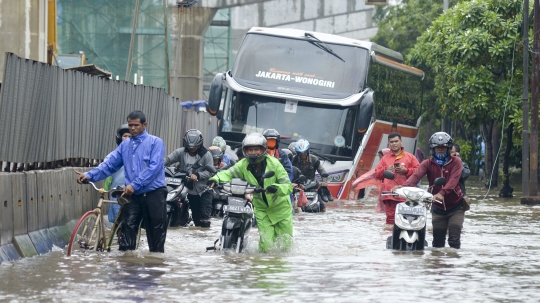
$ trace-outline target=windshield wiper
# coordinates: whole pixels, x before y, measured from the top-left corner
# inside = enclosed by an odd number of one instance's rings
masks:
[[[303,35],[306,37],[315,39],[317,41],[314,41],[310,40],[309,42],[318,47],[333,55],[342,61],[345,62],[345,60],[343,59],[332,50],[327,44],[316,37],[312,34],[307,32]]]
[[[331,159],[327,157],[322,154],[317,153],[313,151],[310,151],[311,153],[320,158],[326,161],[328,161],[332,164],[335,164],[337,160],[333,159]]]

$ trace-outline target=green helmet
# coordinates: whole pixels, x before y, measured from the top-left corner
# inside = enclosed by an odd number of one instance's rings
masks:
[[[226,146],[226,142],[222,137],[218,136],[214,138],[212,142],[212,146],[216,146],[219,147],[222,152],[225,152]]]

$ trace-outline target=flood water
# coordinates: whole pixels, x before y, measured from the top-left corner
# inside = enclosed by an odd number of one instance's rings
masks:
[[[435,249],[429,247],[423,252],[405,253],[386,250],[385,242],[391,231],[384,223],[384,214],[375,213],[376,198],[359,201],[339,201],[328,204],[328,212],[323,214],[299,214],[294,216],[294,249],[288,253],[274,252],[263,254],[257,252],[258,235],[256,229],[251,231],[251,243],[245,253],[228,255],[217,252],[205,252],[205,247],[210,246],[219,235],[221,219],[213,219],[211,229],[204,230],[193,227],[169,229],[164,254],[149,253],[146,245],[134,252],[91,253],[69,257],[59,248],[47,254],[0,265],[0,301],[26,302],[35,301],[72,302],[76,301],[155,302],[322,302],[456,302],[460,300],[467,302],[540,302],[540,207],[521,206],[517,189],[513,199],[496,198],[497,191],[493,191],[483,200],[486,191],[476,182],[468,182],[469,194],[472,200],[471,210],[466,213],[461,250],[449,248]],[[427,241],[432,245],[431,219],[429,218]]]

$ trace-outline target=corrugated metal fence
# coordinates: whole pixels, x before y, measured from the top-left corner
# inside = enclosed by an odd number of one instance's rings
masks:
[[[187,111],[183,108],[180,100],[169,95],[162,89],[95,77],[81,72],[66,70],[43,63],[18,57],[11,53],[6,53],[4,76],[0,98],[0,161],[23,163],[48,162],[71,158],[102,159],[115,148],[114,135],[118,126],[125,123],[127,115],[133,110],[141,110],[147,115],[148,132],[163,139],[169,153],[181,146],[183,133],[188,129],[195,128],[201,130],[208,144],[217,132],[217,119],[204,112]]]
[[[117,127],[125,122],[128,114],[133,110],[142,110],[147,116],[148,132],[164,139],[168,153],[181,146],[182,136],[187,129],[195,128],[201,130],[208,144],[217,133],[217,120],[207,113],[183,109],[192,102],[183,102],[169,95],[162,89],[146,86],[136,86],[129,82],[108,80],[26,59],[7,52],[0,98],[0,161],[24,164],[56,161],[72,158],[102,159],[117,146],[114,139]],[[45,171],[38,170],[21,173],[0,173],[0,262],[46,253],[54,245],[62,247],[67,243],[76,219],[97,205],[98,195],[87,185],[78,185],[72,168]],[[87,167],[76,170],[88,171]]]

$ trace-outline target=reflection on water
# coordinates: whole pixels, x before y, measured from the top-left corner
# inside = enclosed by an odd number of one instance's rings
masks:
[[[406,253],[385,250],[385,242],[391,231],[384,223],[384,215],[375,213],[375,199],[360,202],[338,201],[329,204],[327,214],[300,214],[295,216],[294,246],[289,253],[275,252],[263,254],[257,252],[258,233],[252,229],[251,238],[245,253],[224,255],[219,252],[205,252],[205,247],[211,245],[218,236],[221,227],[220,220],[214,219],[212,229],[188,228],[173,228],[168,231],[165,254],[150,253],[146,247],[134,252],[95,253],[65,257],[63,251],[59,249],[45,255],[0,265],[0,301],[101,301],[117,300],[124,302],[157,301],[172,302],[232,301],[343,302],[371,301],[376,302],[401,301],[431,302],[436,301],[453,302],[464,299],[469,302],[539,302],[540,246],[538,232],[540,225],[540,207],[521,206],[518,198],[504,200],[496,197],[494,191],[484,200],[485,191],[473,183],[469,191],[473,203],[466,217],[461,250],[447,248],[435,249],[429,248],[422,252]],[[431,225],[428,229],[428,242],[431,242]]]

